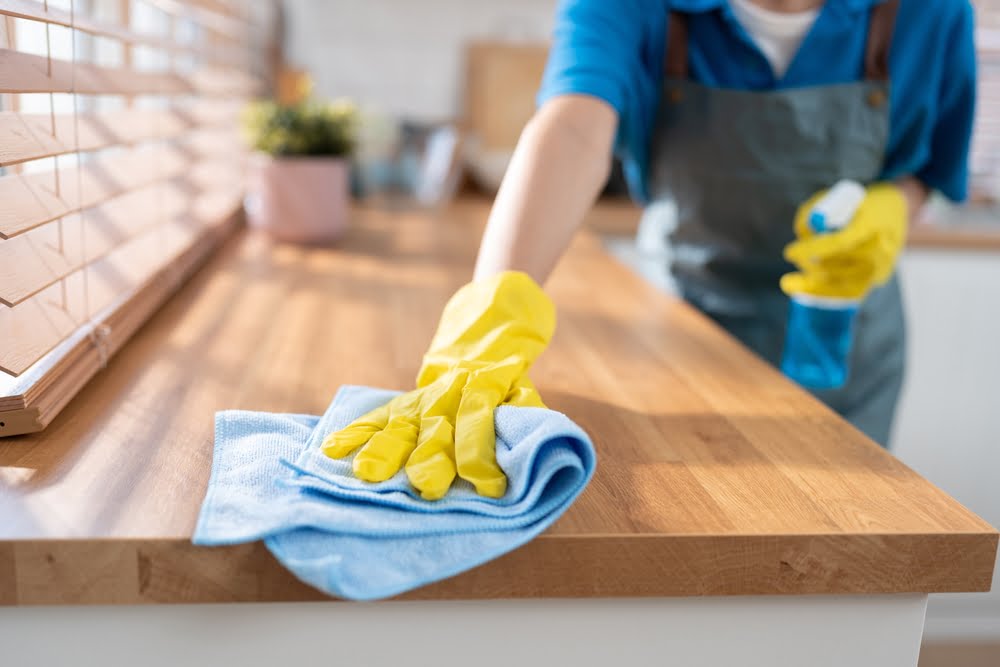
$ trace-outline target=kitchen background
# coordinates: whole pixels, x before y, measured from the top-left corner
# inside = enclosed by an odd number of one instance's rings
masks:
[[[362,193],[389,191],[416,194],[425,206],[450,197],[461,186],[487,197],[497,185],[520,128],[532,110],[556,0],[322,0],[284,0],[283,35],[286,69],[311,74],[319,96],[354,99],[364,108],[366,117],[356,187]],[[976,1],[979,16],[980,96],[972,158],[974,201],[966,207],[950,207],[936,201],[927,211],[928,231],[915,237],[903,260],[902,275],[910,324],[909,371],[894,438],[893,453],[997,527],[1000,523],[1000,362],[997,345],[1000,332],[1000,148],[1000,0]],[[1000,573],[991,594],[932,596],[925,633],[928,641],[1000,642]],[[616,230],[607,239],[612,251],[652,280],[665,283],[662,244],[654,227],[644,226],[636,243],[636,229]],[[40,24],[20,20],[0,22],[0,42],[15,36],[21,51],[71,60],[74,47],[66,28],[54,27],[48,35]],[[73,112],[69,95],[23,94],[15,100],[0,94],[0,108],[40,114]],[[86,38],[75,45],[95,62],[115,67],[123,55],[105,40]],[[12,166],[14,173],[50,170],[63,156]],[[138,14],[132,17],[135,28],[156,33],[155,17]],[[124,100],[93,97],[94,111],[114,110]],[[141,49],[135,49],[136,65],[156,66]],[[118,3],[94,1],[94,7],[118,8]],[[613,181],[608,190],[621,194],[621,186]]]

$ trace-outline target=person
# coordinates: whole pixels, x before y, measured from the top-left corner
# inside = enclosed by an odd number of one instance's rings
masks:
[[[427,497],[441,497],[457,475],[485,496],[503,495],[503,476],[493,457],[492,408],[501,403],[542,405],[525,372],[550,337],[555,315],[541,288],[607,180],[613,152],[620,155],[631,191],[642,202],[674,201],[678,214],[670,234],[671,272],[681,295],[765,359],[777,364],[783,345],[790,293],[864,299],[856,323],[847,385],[816,394],[878,443],[886,446],[904,371],[905,324],[899,285],[894,270],[908,227],[933,189],[958,202],[966,197],[968,154],[975,98],[975,59],[972,6],[964,0],[563,0],[558,7],[554,37],[535,115],[525,127],[490,213],[471,284],[460,290],[446,308],[415,390],[328,438],[324,451],[335,457],[356,452],[353,469],[362,478],[377,482],[405,467],[413,485]],[[811,201],[842,178],[867,185],[865,197],[851,223],[841,231],[815,236],[803,221]]]

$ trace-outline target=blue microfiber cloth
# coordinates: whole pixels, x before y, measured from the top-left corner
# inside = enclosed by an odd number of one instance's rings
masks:
[[[397,392],[345,385],[322,417],[235,411],[217,413],[215,445],[211,476],[193,539],[198,545],[221,545],[263,540],[276,558],[298,578],[330,594],[359,601],[389,597],[468,570],[523,545],[547,528],[566,510],[587,484],[595,467],[595,452],[587,435],[565,416],[552,410],[503,406],[495,411],[497,461],[508,477],[508,490],[501,499],[480,498],[469,483],[458,480],[444,500],[424,501],[410,487],[404,471],[384,483],[372,484],[354,478],[350,459],[332,460],[318,449],[324,437],[391,399]]]

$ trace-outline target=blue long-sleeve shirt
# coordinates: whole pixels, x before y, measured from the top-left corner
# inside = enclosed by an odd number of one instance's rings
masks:
[[[554,96],[573,93],[595,96],[609,103],[619,114],[617,149],[634,196],[645,201],[648,148],[662,85],[668,11],[672,9],[689,12],[689,65],[691,78],[708,86],[749,90],[769,90],[851,82],[861,79],[870,8],[881,0],[827,0],[784,76],[777,79],[768,61],[735,18],[726,0],[561,0],[558,10],[553,45],[539,97],[540,103]],[[881,177],[914,176],[951,199],[959,202],[967,197],[967,163],[975,100],[976,64],[973,9],[967,0],[901,0],[891,52],[890,134]]]

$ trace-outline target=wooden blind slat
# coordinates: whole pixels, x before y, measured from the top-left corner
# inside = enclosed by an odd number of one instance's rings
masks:
[[[117,198],[92,210],[84,222],[83,216],[76,214],[64,218],[59,228],[49,225],[0,243],[0,302],[9,307],[17,305],[53,283],[108,253],[113,248],[143,230],[162,222],[160,215],[175,215],[177,202],[176,198],[160,198],[165,186],[157,184]],[[138,211],[156,212],[155,214],[135,215]]]
[[[219,35],[235,41],[246,40],[249,36],[249,25],[242,21],[215,12],[209,9],[177,0],[144,0],[147,4],[156,7],[169,14],[176,17],[190,16],[199,24]]]
[[[142,141],[175,137],[190,129],[236,123],[238,116],[238,106],[231,103],[193,105],[191,109],[151,110],[131,109],[104,113],[80,114],[76,121],[71,114],[22,114],[14,112],[0,112],[0,166],[7,166],[27,161],[82,151],[91,151],[119,145],[131,145]]]
[[[82,14],[75,15],[69,11],[56,7],[47,7],[46,3],[35,0],[0,0],[0,14],[16,18],[40,21],[64,27],[73,27],[92,34],[120,39],[124,41],[131,41],[138,36],[119,26],[97,22]]]
[[[258,95],[263,91],[264,81],[258,76],[242,71],[218,67],[206,67],[186,76],[195,89],[203,95],[207,95],[210,91],[214,91],[213,95],[221,95],[251,97]]]
[[[93,264],[85,279],[82,271],[71,275],[13,308],[0,308],[0,337],[5,341],[0,351],[0,370],[16,376],[21,374],[90,317],[125,300],[149,278],[159,272],[197,240],[205,228],[223,222],[239,206],[242,196],[241,188],[227,191],[215,191],[196,198],[187,212],[167,223],[147,231]]]
[[[198,5],[214,12],[225,15],[240,21],[246,21],[245,8],[240,6],[239,1],[225,0],[186,0],[191,4]]]
[[[99,259],[144,231],[180,215],[188,205],[192,190],[203,192],[218,188],[230,190],[239,185],[241,172],[240,165],[232,162],[199,163],[180,178],[146,187],[123,195],[92,209],[63,219],[61,225],[47,225],[25,234],[0,243],[0,303],[10,307],[16,306],[62,278]]]
[[[111,68],[82,63],[75,63],[23,53],[7,49],[0,49],[0,92],[19,93],[30,93],[45,92],[95,94],[127,94],[131,95],[150,94],[168,95],[194,92],[192,87],[182,76],[167,72],[143,72],[126,69]]]
[[[138,33],[119,25],[98,21],[81,14],[73,15],[68,11],[54,7],[47,7],[45,3],[34,0],[0,0],[0,15],[43,22],[64,27],[71,27],[93,35],[111,38],[133,45],[143,45],[176,53],[192,53],[200,55],[210,61],[228,64],[238,64],[245,61],[247,55],[240,49],[186,44],[155,35]]]
[[[102,157],[74,168],[61,170],[59,174],[59,193],[55,189],[55,173],[10,175],[0,178],[0,238],[7,239],[88,207],[96,205],[113,197],[160,180],[180,175],[197,157],[241,152],[240,143],[233,130],[204,131],[175,143],[156,146],[145,146]]]
[[[23,53],[8,49],[0,49],[0,93],[73,93],[99,95],[176,95],[197,93],[206,97],[256,94],[261,83],[254,77],[240,71],[221,68],[208,68],[185,75],[169,72],[149,72],[71,62]]]

